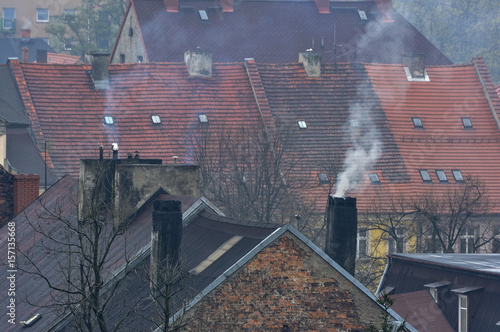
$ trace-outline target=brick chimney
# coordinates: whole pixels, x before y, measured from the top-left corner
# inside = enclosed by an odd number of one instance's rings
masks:
[[[392,15],[392,9],[393,11],[392,4],[392,0],[375,0],[376,5],[384,23],[389,23],[394,22]]]
[[[30,29],[21,29],[21,38],[25,41],[29,40],[30,38]]]
[[[306,51],[308,52],[303,52],[299,53],[299,62],[303,64],[305,70],[308,77],[321,77],[321,54],[319,53],[314,53],[311,51]]]
[[[14,189],[14,216],[21,212],[25,208],[35,200],[39,197],[40,175],[30,174],[15,174],[13,179]]]
[[[189,51],[184,53],[184,61],[187,67],[190,77],[205,77],[209,78],[212,77],[212,52],[208,51]]]
[[[27,46],[23,46],[25,47],[22,47],[22,62],[29,62],[29,48]]]
[[[349,197],[332,197],[330,196],[328,200],[327,215],[327,230],[325,248],[325,253],[329,256],[349,273],[354,276],[355,270],[356,246],[357,236],[357,216],[356,199]]]
[[[179,12],[179,0],[163,0],[167,12]]]
[[[47,63],[47,50],[37,50],[36,59],[37,63]]]
[[[220,3],[222,7],[222,11],[225,12],[232,12],[234,11],[233,0],[220,0]]]
[[[182,239],[182,215],[181,202],[174,200],[163,201],[158,200],[153,202],[154,206],[153,215],[153,221],[151,237],[150,266],[150,280],[151,292],[154,296],[160,288],[164,286],[165,282],[165,278],[176,278],[179,271],[181,241]]]
[[[314,0],[317,7],[318,11],[320,14],[324,14],[331,13],[330,6],[330,0]]]
[[[110,88],[109,87],[109,53],[103,53],[95,52],[91,54],[92,56],[92,63],[91,76],[96,90],[106,89]]]

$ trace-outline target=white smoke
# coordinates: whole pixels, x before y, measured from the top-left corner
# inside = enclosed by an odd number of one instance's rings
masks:
[[[349,119],[350,126],[349,132],[353,148],[349,149],[346,153],[346,159],[344,160],[343,171],[337,176],[335,197],[342,197],[350,190],[355,189],[360,181],[365,175],[365,171],[371,167],[378,159],[382,152],[382,145],[380,141],[380,135],[379,130],[375,127],[371,117],[371,106],[355,104],[351,109],[351,115]],[[370,130],[363,131],[368,128]]]

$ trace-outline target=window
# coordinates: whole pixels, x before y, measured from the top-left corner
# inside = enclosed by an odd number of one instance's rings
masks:
[[[64,9],[64,20],[66,23],[71,22],[76,20],[76,10],[74,9]]]
[[[359,127],[359,123],[358,121],[354,119],[350,119],[349,122],[350,127]]]
[[[420,118],[417,118],[416,117],[412,118],[412,119],[414,126],[414,128],[422,129],[423,128],[423,124]]]
[[[151,119],[154,125],[155,124],[160,124],[161,122],[160,116],[158,115],[153,115],[152,114]]]
[[[47,8],[37,8],[36,13],[36,21],[39,22],[49,22],[49,9]]]
[[[108,39],[104,38],[99,38],[97,41],[97,46],[99,50],[105,50],[109,48],[109,43]]]
[[[298,121],[298,124],[299,128],[303,129],[307,129],[307,125],[305,121]]]
[[[460,252],[463,253],[474,253],[475,232],[474,228],[468,227],[461,230],[460,235]]]
[[[405,232],[404,228],[400,227],[398,227],[394,229],[394,233],[393,235],[389,235],[388,244],[388,252],[391,253],[399,252],[400,253],[404,252],[404,240]]]
[[[207,12],[204,10],[199,10],[199,14],[202,21],[207,21],[208,19]]]
[[[452,170],[452,173],[456,182],[464,182],[464,180],[460,170]]]
[[[357,234],[357,258],[363,258],[367,256],[368,254],[368,233],[366,229],[360,229]]]
[[[358,12],[359,16],[362,21],[367,20],[367,16],[365,11],[363,10],[358,10]]]
[[[208,123],[208,119],[206,114],[199,114],[198,117],[200,123]]]
[[[15,9],[13,8],[3,8],[3,30],[15,30]]]
[[[499,228],[498,226],[494,228],[493,233],[494,235],[492,243],[492,253],[500,253],[500,226]]]
[[[431,177],[430,179],[430,175],[428,171],[429,170],[427,170],[421,169],[423,170],[419,170],[421,176],[423,181],[426,182],[432,182]]]
[[[74,43],[75,45],[75,40],[71,38],[70,39],[66,39],[64,45],[64,49],[67,50],[72,50]]]
[[[125,54],[120,54],[120,63],[125,63]]]
[[[319,173],[318,175],[319,183],[322,184],[329,184],[329,180],[327,174],[323,173]]]
[[[378,176],[379,175],[375,173],[371,173],[369,174],[368,175],[370,180],[372,184],[380,184],[380,180]]]
[[[458,331],[461,332],[467,332],[468,330],[468,316],[467,312],[468,302],[467,296],[465,295],[460,294],[459,297],[459,327]]]
[[[442,170],[437,170],[435,171],[438,178],[440,182],[448,182],[445,172]]]
[[[465,129],[471,129],[473,128],[472,125],[470,118],[466,117],[462,117],[464,118],[461,118],[464,128]]]
[[[137,58],[137,62],[140,63],[144,62],[143,61],[143,56],[138,56]]]
[[[428,234],[424,236],[424,241],[422,251],[425,253],[438,253],[438,252],[442,253],[444,251],[443,250],[440,239],[439,238],[436,234]]]
[[[111,116],[104,116],[104,124],[109,125],[113,125],[114,123],[113,117]]]

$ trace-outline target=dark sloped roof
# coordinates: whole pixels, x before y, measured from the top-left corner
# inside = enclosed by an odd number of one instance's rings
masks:
[[[331,14],[319,14],[315,1],[234,1],[234,12],[221,12],[218,2],[198,1],[179,1],[180,13],[167,12],[163,2],[155,0],[134,0],[132,8],[135,9],[149,60],[153,62],[182,61],[184,52],[199,48],[213,52],[215,62],[236,62],[250,57],[259,63],[287,63],[297,61],[298,54],[310,48],[323,54],[323,62],[362,62],[401,63],[401,53],[425,53],[428,64],[449,65],[450,61],[420,33],[398,13],[393,12],[393,23],[383,23],[374,1],[335,1],[329,3]],[[207,10],[208,21],[201,21],[198,10]],[[365,10],[368,21],[362,21],[357,10]],[[128,38],[128,28],[126,28],[122,38]]]
[[[476,293],[478,300],[473,302],[475,307],[470,309],[469,331],[494,331],[499,327],[495,325],[500,319],[500,272],[500,254],[390,254],[389,259],[389,264],[378,289],[383,289],[388,286],[394,287],[393,294],[402,294],[425,290],[427,289],[424,285],[441,281],[447,281],[451,283],[451,290],[467,287],[479,288]],[[458,295],[452,292],[445,294],[444,300],[438,304],[448,322],[455,331],[458,327]],[[423,315],[416,310],[413,312],[418,315]]]
[[[38,50],[43,50],[49,52],[56,53],[56,51],[40,38],[31,38],[27,39],[19,38],[0,38],[0,63],[6,63],[9,58],[17,58],[22,61],[22,47],[28,47],[29,51],[29,62],[34,62],[36,59]]]
[[[30,123],[24,108],[23,104],[16,86],[15,80],[13,78],[10,69],[8,65],[0,65],[0,118],[7,122],[8,127],[17,126],[27,127]]]

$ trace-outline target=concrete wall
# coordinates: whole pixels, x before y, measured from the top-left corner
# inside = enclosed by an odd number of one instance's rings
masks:
[[[120,63],[120,54],[125,54],[125,63],[134,63],[138,62],[138,57],[142,55],[143,62],[147,62],[146,51],[143,44],[142,39],[135,15],[133,9],[131,8],[127,15],[123,28],[117,42],[115,52],[112,57],[110,63]],[[147,29],[147,26],[143,27]]]
[[[290,233],[285,233],[201,300],[190,310],[185,318],[189,323],[184,330],[191,331],[233,331],[238,330],[263,331],[364,331],[372,324],[379,328],[381,324],[381,316],[383,309],[307,246]]]

